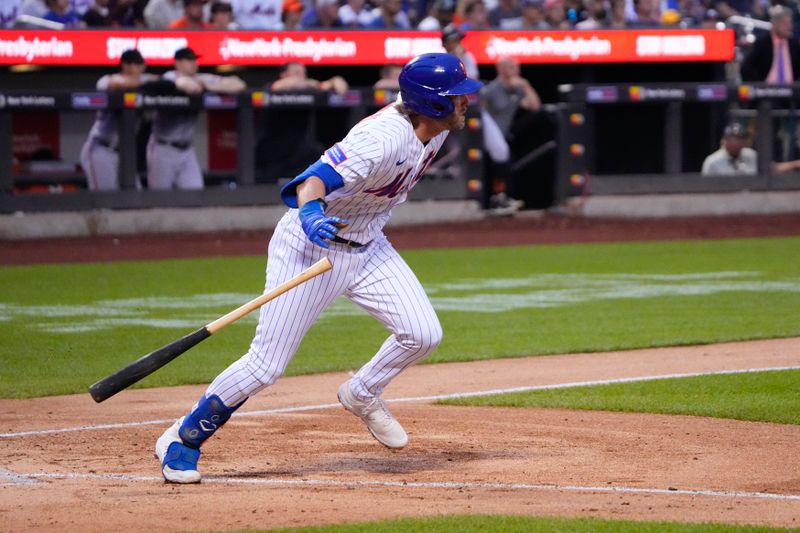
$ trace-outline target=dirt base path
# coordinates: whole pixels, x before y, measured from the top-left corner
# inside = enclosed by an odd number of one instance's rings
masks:
[[[800,338],[742,343],[419,366],[409,370],[386,392],[394,411],[410,433],[410,445],[400,452],[390,452],[374,442],[360,422],[337,406],[334,392],[346,373],[287,378],[251,400],[225,429],[205,446],[201,464],[205,483],[195,486],[164,485],[151,450],[157,436],[203,392],[202,386],[127,391],[98,406],[87,395],[0,401],[0,522],[5,530],[114,531],[225,530],[239,528],[265,528],[458,513],[519,514],[545,516],[586,516],[650,520],[702,521],[800,526],[800,466],[797,457],[800,427],[695,417],[535,409],[478,408],[439,406],[419,397],[490,390],[671,374],[800,366]],[[106,429],[90,427],[100,424],[118,425]]]

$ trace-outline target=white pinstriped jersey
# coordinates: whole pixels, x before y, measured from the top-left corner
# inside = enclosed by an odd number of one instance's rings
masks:
[[[288,280],[324,257],[330,258],[332,269],[261,306],[258,327],[248,352],[217,376],[205,392],[207,397],[218,396],[226,406],[235,406],[275,382],[285,371],[305,335],[326,308],[339,296],[345,296],[384,325],[390,333],[373,357],[354,374],[348,385],[355,396],[367,400],[381,395],[386,386],[404,370],[432,352],[442,342],[442,328],[424,289],[412,271],[381,231],[394,206],[404,201],[448,136],[443,132],[424,144],[417,138],[409,119],[391,105],[355,126],[345,138],[325,152],[320,160],[330,165],[342,176],[344,185],[327,195],[328,207],[325,214],[347,218],[351,225],[340,233],[365,245],[359,248],[333,243],[326,249],[311,242],[301,227],[297,209],[289,209],[278,224],[269,245],[266,288],[271,289]]]
[[[424,144],[417,137],[409,118],[397,110],[394,103],[363,120],[352,129],[344,139],[326,151],[320,160],[334,168],[343,178],[344,186],[330,193],[325,199],[328,204],[326,216],[337,216],[348,220],[349,226],[340,232],[341,237],[364,243],[374,240],[381,234],[394,206],[405,201],[409,190],[419,181],[446,139],[448,132],[442,132]]]

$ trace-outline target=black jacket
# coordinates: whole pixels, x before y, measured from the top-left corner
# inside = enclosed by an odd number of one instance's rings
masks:
[[[772,66],[773,58],[773,42],[771,32],[757,38],[749,52],[742,62],[741,69],[741,76],[743,81],[751,81],[756,82],[765,81]],[[800,73],[800,46],[796,40],[789,38],[787,42],[794,81],[799,81]]]

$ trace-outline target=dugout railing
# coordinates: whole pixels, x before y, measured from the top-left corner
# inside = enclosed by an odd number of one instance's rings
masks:
[[[559,86],[561,102],[554,109],[558,118],[556,189],[556,202],[561,204],[573,196],[728,192],[739,191],[800,190],[800,173],[773,173],[772,162],[786,157],[800,159],[800,149],[795,124],[778,124],[786,116],[794,122],[800,97],[800,84],[775,86],[762,83],[710,83],[609,84],[573,84]],[[744,122],[753,133],[753,147],[759,154],[757,175],[705,176],[700,173],[702,157],[717,149],[726,123],[733,120]],[[606,154],[599,153],[598,144],[609,146],[609,135],[624,137],[626,145],[619,147],[617,157],[643,160],[642,151],[649,152],[651,161],[642,162],[639,169],[614,172],[630,166],[621,158],[616,166]],[[791,150],[783,155],[776,153],[776,133],[782,127],[791,138]],[[616,123],[635,124],[639,115],[647,117],[648,122],[626,131]]]
[[[329,92],[280,92],[250,91],[237,95],[204,94],[198,97],[115,92],[69,91],[0,91],[0,212],[77,211],[96,209],[120,209],[169,207],[270,205],[280,203],[279,183],[256,183],[256,166],[257,114],[270,107],[345,110],[343,132],[371,113],[395,100],[397,91],[355,87],[344,94]],[[228,172],[205,173],[207,187],[201,190],[180,190],[158,191],[141,188],[140,171],[137,167],[137,114],[156,110],[184,112],[188,111],[227,110],[236,115],[236,168]],[[15,112],[58,111],[95,113],[99,110],[108,110],[118,115],[119,190],[96,192],[87,190],[84,177],[77,166],[72,172],[49,172],[26,173],[13,165],[12,118]],[[467,128],[457,134],[457,142],[449,143],[449,153],[440,155],[420,182],[411,192],[411,199],[479,199],[483,176],[483,157],[481,127],[476,99],[472,99],[468,112]],[[267,127],[281,128],[281,124],[272,124]]]

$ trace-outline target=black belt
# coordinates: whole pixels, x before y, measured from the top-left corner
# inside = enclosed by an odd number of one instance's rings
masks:
[[[336,235],[332,237],[331,241],[340,244],[346,245],[352,248],[358,249],[367,245],[359,243],[358,242],[343,238]]]
[[[191,147],[192,142],[173,142],[157,138],[156,143],[173,147],[180,150],[185,150]]]
[[[118,147],[113,143],[107,140],[103,139],[99,137],[94,137],[93,139],[95,143],[102,146],[110,149],[114,151],[118,151]]]

